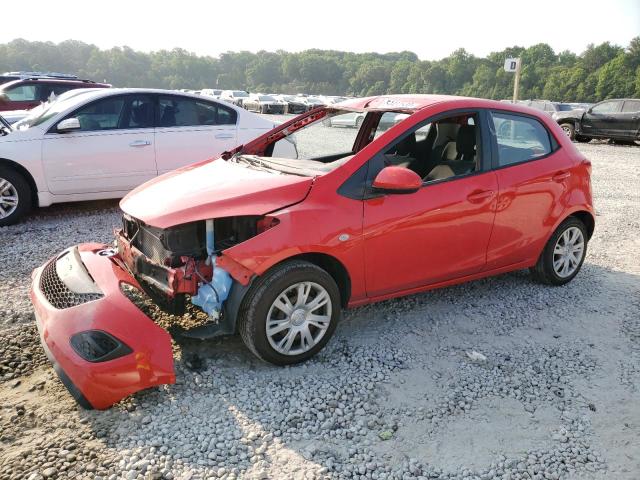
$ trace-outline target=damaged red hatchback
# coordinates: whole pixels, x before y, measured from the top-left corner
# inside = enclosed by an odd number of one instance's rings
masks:
[[[209,160],[165,175],[138,188],[122,200],[123,226],[116,233],[116,247],[89,243],[69,249],[34,272],[32,296],[43,345],[60,376],[77,400],[87,407],[104,408],[137,390],[175,381],[169,334],[138,309],[125,294],[124,288],[142,289],[166,312],[181,313],[190,302],[208,314],[209,322],[181,333],[198,339],[239,332],[246,345],[257,357],[280,366],[304,361],[322,349],[334,331],[341,309],[529,267],[535,280],[561,286],[579,273],[594,226],[589,164],[550,117],[527,107],[471,98],[417,95],[371,97],[315,109],[214,160]],[[361,122],[348,121],[359,114]]]

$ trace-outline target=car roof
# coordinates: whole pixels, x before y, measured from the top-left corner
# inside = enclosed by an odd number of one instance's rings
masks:
[[[214,101],[216,100],[210,97],[188,92],[184,92],[176,90],[161,89],[143,88],[94,88],[90,87],[85,89],[77,89],[82,91],[82,101],[87,103],[93,100],[109,96],[121,94],[169,94],[193,98],[199,101]],[[233,105],[229,105],[225,104],[226,107],[233,108]]]
[[[110,84],[95,82],[90,80],[74,79],[64,79],[48,77],[35,77],[31,78],[23,78],[7,82],[0,85],[0,89],[6,89],[6,88],[25,83],[44,83],[62,85],[85,85],[93,87],[98,86],[111,86]]]
[[[521,104],[506,103],[495,100],[449,95],[421,94],[397,94],[395,95],[384,95],[350,99],[331,105],[329,108],[358,111],[393,111],[411,114],[437,104],[450,103],[459,108],[461,103],[467,103],[472,104],[473,108],[489,108],[524,113],[540,117],[540,110],[534,109]]]

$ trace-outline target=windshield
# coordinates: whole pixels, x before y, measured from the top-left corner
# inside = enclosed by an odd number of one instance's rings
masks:
[[[39,125],[76,104],[82,101],[82,97],[91,91],[90,89],[75,89],[64,93],[57,97],[57,99],[44,103],[30,111],[29,115],[15,124],[13,128],[22,130]]]
[[[261,156],[242,154],[234,156],[229,160],[250,168],[272,171],[273,173],[309,176],[320,176],[330,172],[347,162],[356,153],[359,144],[358,140],[360,131],[367,113],[341,110],[328,110],[327,115],[290,133],[285,137],[278,140],[266,149],[266,156]]]
[[[576,106],[568,104],[556,104],[558,111],[568,111],[572,110],[576,108]]]
[[[259,96],[259,100],[262,101],[275,101],[275,99],[273,97],[264,95],[263,96]]]
[[[249,96],[246,92],[242,91],[233,91],[233,96],[236,97],[247,97]]]

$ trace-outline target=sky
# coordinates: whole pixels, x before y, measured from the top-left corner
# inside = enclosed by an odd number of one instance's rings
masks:
[[[640,33],[640,0],[584,0],[580,1],[540,0],[529,1],[475,0],[436,1],[422,0],[331,0],[303,1],[281,0],[274,2],[247,0],[232,2],[185,0],[175,2],[139,0],[67,1],[59,2],[32,0],[28,2],[4,1],[0,13],[0,44],[20,37],[32,41],[60,41],[72,39],[94,44],[103,49],[126,45],[136,50],[149,51],[179,47],[197,54],[216,56],[226,51],[286,50],[299,51],[314,48],[361,52],[413,51],[423,60],[441,59],[460,47],[479,57],[515,45],[527,47],[537,43],[548,43],[557,52],[565,50],[581,53],[589,43],[611,42],[623,46]]]

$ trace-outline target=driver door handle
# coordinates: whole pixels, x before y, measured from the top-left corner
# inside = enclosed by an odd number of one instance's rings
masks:
[[[472,203],[479,203],[486,199],[493,197],[495,194],[495,192],[491,190],[478,190],[473,192],[467,196],[468,201]]]
[[[147,146],[151,145],[151,141],[143,140],[137,140],[132,142],[128,145],[131,147],[138,147]]]

